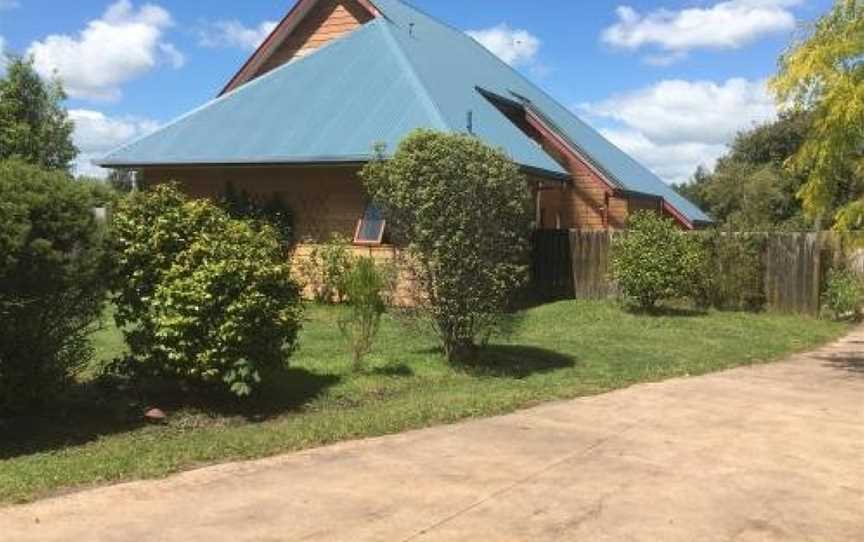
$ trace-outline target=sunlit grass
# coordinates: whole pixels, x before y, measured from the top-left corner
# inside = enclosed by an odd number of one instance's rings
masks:
[[[11,425],[0,443],[0,502],[25,501],[62,489],[123,480],[157,477],[206,463],[260,457],[353,438],[385,434],[463,419],[504,413],[544,401],[595,394],[636,383],[704,373],[777,358],[791,352],[808,349],[844,333],[845,325],[803,317],[763,314],[712,312],[701,315],[644,316],[627,313],[611,302],[564,301],[522,312],[521,325],[512,337],[491,346],[471,368],[452,367],[443,360],[433,336],[408,329],[392,318],[385,318],[374,355],[369,356],[367,372],[352,374],[350,359],[336,325],[340,308],[309,306],[299,348],[291,361],[291,369],[267,386],[249,405],[172,397],[161,405],[157,396],[142,396],[136,392],[86,386],[61,409],[49,416]],[[108,319],[106,327],[93,335],[100,365],[124,351],[123,341]],[[140,420],[144,407],[159,406],[169,411],[169,424],[162,426],[146,425]]]

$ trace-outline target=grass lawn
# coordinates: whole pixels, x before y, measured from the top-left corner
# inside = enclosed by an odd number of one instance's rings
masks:
[[[140,397],[131,391],[99,390],[85,384],[52,416],[0,424],[0,503],[22,502],[62,490],[124,480],[154,477],[212,462],[253,458],[355,438],[385,434],[463,419],[503,413],[544,401],[595,394],[637,383],[709,372],[745,364],[768,361],[794,351],[806,350],[838,336],[848,329],[846,325],[794,316],[714,312],[700,315],[638,316],[626,313],[613,303],[565,301],[527,310],[515,335],[488,348],[480,365],[469,370],[449,367],[435,347],[435,339],[386,318],[367,372],[353,375],[336,323],[339,308],[309,306],[299,351],[292,357],[291,368],[248,403],[215,403],[190,397]],[[101,363],[121,353],[124,347],[116,330],[108,326],[93,337]],[[145,406],[160,406],[171,414],[168,425],[145,425],[140,418]]]

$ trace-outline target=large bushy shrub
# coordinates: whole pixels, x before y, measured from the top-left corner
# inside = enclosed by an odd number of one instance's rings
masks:
[[[671,220],[649,211],[640,211],[631,216],[626,233],[617,236],[613,239],[611,265],[612,275],[624,297],[644,310],[652,310],[660,301],[689,296],[704,264],[704,251],[696,238],[680,230]]]
[[[762,234],[738,233],[713,230],[695,234],[703,246],[705,258],[702,262],[702,267],[694,283],[693,297],[699,305],[724,310],[745,310],[756,311],[762,309],[766,302],[764,252],[766,236]]]
[[[88,336],[101,313],[106,291],[106,268],[108,261],[103,233],[93,217],[93,195],[88,186],[76,182],[65,173],[51,172],[17,161],[0,161],[0,411],[18,410],[36,405],[51,396],[69,382],[74,373],[90,361],[92,354]]]
[[[463,359],[480,342],[484,342],[505,313],[514,291],[527,280],[527,257],[531,218],[531,201],[527,180],[516,165],[503,153],[468,135],[417,131],[403,140],[392,159],[379,159],[366,166],[361,174],[369,193],[386,218],[391,238],[407,250],[410,266],[415,275],[412,281],[419,289],[414,301],[432,323],[450,360]]]
[[[200,383],[221,383],[239,397],[250,394],[266,371],[282,367],[295,344],[300,320],[299,290],[292,280],[285,250],[276,232],[268,226],[252,227],[249,223],[232,219],[222,209],[205,200],[187,200],[173,185],[160,185],[147,192],[135,194],[120,204],[112,220],[117,253],[116,318],[131,348],[133,369],[142,373]]]

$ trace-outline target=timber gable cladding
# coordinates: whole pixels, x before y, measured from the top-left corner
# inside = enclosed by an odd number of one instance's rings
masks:
[[[537,228],[595,230],[624,229],[631,213],[645,208],[672,216],[685,228],[709,221],[702,213],[519,74],[466,35],[397,0],[300,0],[226,86],[220,97],[141,140],[110,153],[103,165],[141,169],[146,184],[176,179],[193,195],[221,198],[226,181],[262,197],[277,191],[293,208],[299,239],[325,240],[333,231],[352,238],[369,202],[356,173],[373,156],[373,144],[383,141],[392,153],[402,138],[416,128],[471,133],[491,146],[503,148],[525,171],[537,204]]]
[[[351,32],[374,18],[377,12],[369,3],[356,0],[321,0],[317,1],[301,0],[296,5],[227,85],[221,94],[228,92],[276,68],[293,60],[304,57],[330,42]]]

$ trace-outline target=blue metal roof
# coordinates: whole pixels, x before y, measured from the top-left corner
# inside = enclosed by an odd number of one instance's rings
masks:
[[[280,67],[199,108],[150,135],[108,154],[99,164],[117,166],[365,161],[372,157],[374,144],[383,142],[391,153],[405,136],[417,127],[464,133],[470,112],[473,133],[489,144],[506,150],[514,160],[522,165],[560,175],[567,172],[480,93],[478,87],[503,96],[515,96],[550,120],[580,152],[622,189],[662,197],[691,221],[711,221],[704,213],[509,66],[465,34],[398,0],[371,0],[384,16],[306,57]]]

